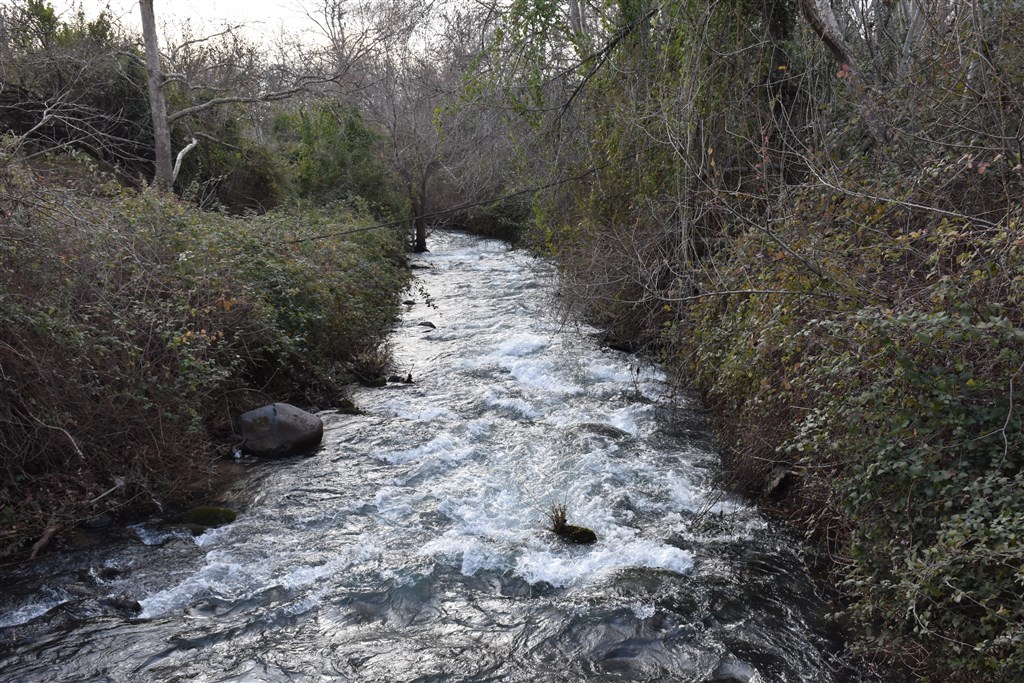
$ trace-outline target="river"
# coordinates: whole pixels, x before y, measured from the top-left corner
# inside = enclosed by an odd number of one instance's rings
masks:
[[[139,523],[92,547],[51,553],[7,572],[0,593],[0,680],[11,681],[669,681],[823,682],[844,680],[832,665],[841,642],[826,616],[829,608],[800,559],[798,542],[743,500],[726,494],[714,483],[718,459],[691,398],[672,394],[660,369],[622,352],[601,348],[590,328],[563,324],[552,313],[557,279],[549,265],[495,241],[454,233],[434,235],[430,253],[415,257],[420,290],[397,327],[392,342],[400,372],[415,382],[354,392],[363,416],[324,412],[325,443],[314,457],[264,462],[242,460],[243,473],[229,493],[241,511],[236,522],[194,538]],[[570,522],[591,527],[600,538],[595,545],[571,545],[544,530],[552,503],[565,503]],[[141,612],[121,609],[113,598],[141,605]]]

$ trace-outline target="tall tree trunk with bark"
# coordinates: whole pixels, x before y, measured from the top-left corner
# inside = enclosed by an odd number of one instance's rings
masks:
[[[140,6],[148,76],[148,87],[154,135],[155,157],[154,185],[165,192],[171,190],[173,185],[173,171],[170,132],[163,89],[163,73],[161,67],[158,41],[152,0],[140,0]]]

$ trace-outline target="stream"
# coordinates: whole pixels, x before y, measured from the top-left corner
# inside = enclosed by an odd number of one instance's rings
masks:
[[[241,460],[242,473],[229,492],[240,512],[236,522],[194,537],[141,524],[113,532],[93,547],[48,553],[33,563],[7,569],[0,590],[0,681],[665,681],[824,682],[845,680],[834,661],[842,646],[819,582],[804,568],[796,535],[770,522],[752,505],[716,486],[717,456],[694,400],[672,393],[658,367],[599,345],[595,329],[563,324],[552,313],[557,281],[551,266],[493,240],[441,232],[429,244],[433,252],[413,258],[420,291],[396,328],[392,343],[400,375],[412,374],[415,383],[356,389],[353,398],[365,415],[324,412],[325,441],[316,456],[275,461]],[[569,522],[591,527],[600,539],[593,545],[571,545],[544,529],[552,503],[567,505]]]

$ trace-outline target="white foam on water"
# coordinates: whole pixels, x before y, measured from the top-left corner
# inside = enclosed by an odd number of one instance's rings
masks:
[[[269,558],[261,558],[256,561],[242,561],[226,551],[209,551],[206,556],[206,564],[192,575],[169,587],[139,601],[142,608],[139,618],[151,619],[182,611],[202,598],[216,597],[228,600],[239,600],[259,593],[270,586],[278,585],[291,590],[307,588],[335,576],[357,563],[379,557],[381,544],[367,534],[361,534],[351,546],[345,548],[322,563],[309,564],[310,549],[302,547],[293,550],[281,548]]]
[[[437,510],[452,521],[454,528],[443,534],[450,540],[458,536],[475,537],[497,542],[520,544],[530,526],[530,521],[534,514],[518,495],[511,491],[501,489],[493,483],[476,480],[461,487],[457,485],[448,489],[458,497],[449,497],[438,503]]]
[[[232,535],[232,529],[230,525],[226,525],[221,527],[209,528],[203,533],[198,536],[194,537],[194,542],[201,547],[211,546],[215,545],[227,536]]]
[[[417,459],[438,458],[449,460],[461,460],[472,453],[472,446],[460,444],[456,436],[450,433],[442,433],[425,444],[410,449],[386,452],[378,456],[392,464],[403,464]]]
[[[489,436],[493,431],[495,423],[493,419],[487,418],[479,418],[471,421],[466,425],[467,433],[471,436],[477,438],[483,438]]]
[[[533,360],[510,363],[509,372],[521,385],[551,393],[566,395],[579,395],[584,393],[582,388],[559,378],[552,362],[544,360],[540,361]]]
[[[654,425],[653,407],[647,405],[632,405],[609,412],[604,419],[614,427],[633,436],[637,436],[643,431],[649,431]],[[643,430],[640,424],[644,425]]]
[[[432,421],[442,418],[448,420],[458,417],[451,410],[438,406],[431,406],[425,407],[421,404],[400,399],[394,399],[383,404],[382,412],[393,417],[413,421]]]
[[[501,553],[495,552],[494,548],[483,543],[475,542],[462,552],[462,558],[461,573],[466,576],[473,576],[481,570],[495,570],[500,568],[506,563]]]
[[[540,411],[532,404],[524,399],[511,397],[500,397],[492,390],[488,390],[484,396],[484,402],[489,406],[506,409],[513,412],[526,419],[534,419],[540,416]]]
[[[633,602],[630,606],[635,616],[639,619],[646,619],[654,616],[656,609],[654,604],[639,602]]]
[[[587,367],[587,372],[593,382],[600,383],[605,383],[626,384],[630,382],[633,376],[630,368],[619,363],[616,363],[609,360],[597,360],[590,363]]]
[[[413,508],[410,502],[410,493],[408,489],[401,487],[385,486],[376,493],[375,502],[379,514],[386,519],[395,520],[412,514]]]
[[[54,595],[51,599],[34,602],[27,602],[16,608],[0,615],[0,628],[8,628],[25,624],[43,615],[62,604],[71,601],[67,595]]]
[[[144,545],[151,546],[155,546],[160,545],[174,538],[187,538],[191,537],[190,533],[185,530],[166,530],[150,527],[143,524],[135,524],[127,527],[132,530]]]
[[[663,570],[684,574],[693,568],[693,558],[690,552],[671,546],[643,539],[636,539],[623,543],[605,541],[591,546],[551,550],[526,552],[516,561],[515,572],[530,583],[546,582],[557,587],[577,586],[595,581],[616,570],[634,567]]]
[[[500,545],[486,539],[474,536],[468,536],[456,530],[450,530],[424,545],[417,554],[438,559],[445,559],[454,564],[459,564],[461,573],[471,577],[481,570],[500,570],[509,567],[509,556],[507,551],[503,551]]]
[[[368,561],[379,556],[381,547],[377,539],[367,534],[361,534],[353,545],[337,555],[329,559],[323,564],[308,566],[300,566],[290,571],[280,579],[280,583],[284,588],[295,589],[306,588],[323,580],[332,577],[355,564]]]
[[[674,511],[692,511],[700,509],[706,504],[706,491],[701,491],[690,481],[677,475],[675,472],[670,472],[665,475],[666,486]]]
[[[499,344],[496,350],[493,354],[488,354],[489,358],[502,357],[523,357],[537,352],[550,346],[552,340],[548,337],[543,337],[535,335],[524,335],[518,336]]]
[[[465,357],[458,364],[463,368],[469,370],[485,370],[497,367],[507,372],[522,386],[550,393],[572,396],[584,394],[584,388],[570,382],[559,374],[553,361],[544,357],[485,353],[474,357]]]
[[[254,585],[260,585],[258,578],[252,575],[246,567],[239,563],[211,559],[216,553],[212,552],[207,555],[207,564],[194,575],[172,586],[139,601],[143,611],[138,616],[143,619],[150,619],[181,610],[193,603],[199,598],[211,595],[238,595],[244,593],[245,589]]]

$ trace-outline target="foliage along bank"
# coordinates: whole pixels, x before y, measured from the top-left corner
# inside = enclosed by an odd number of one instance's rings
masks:
[[[546,3],[519,3],[500,49],[527,64],[532,53],[563,54],[568,71],[529,72],[532,100],[512,94],[513,104],[553,129],[559,146],[545,159],[547,176],[573,179],[538,196],[533,242],[559,262],[565,304],[606,328],[617,341],[657,349],[679,382],[700,389],[717,415],[729,483],[770,504],[806,529],[830,560],[859,651],[928,680],[1015,680],[1024,676],[1024,446],[1021,421],[1024,344],[1021,122],[1024,118],[1021,3],[865,3],[829,3],[733,0],[722,3],[610,3],[597,18],[604,31],[579,32]],[[546,37],[544,42],[513,36],[512,30]]]
[[[282,209],[256,217],[201,210],[172,196],[99,183],[91,171],[68,171],[74,164],[65,158],[29,165],[7,155],[0,158],[2,228],[0,232],[0,369],[0,556],[22,551],[49,528],[67,529],[103,512],[133,513],[178,504],[210,485],[213,444],[230,435],[233,415],[273,397],[330,406],[340,400],[343,381],[382,374],[387,361],[386,336],[397,313],[398,295],[409,283],[403,232],[380,230],[344,234],[346,229],[376,222],[370,211],[339,204]]]
[[[202,140],[184,160],[176,187],[182,198],[149,190],[143,179],[153,177],[153,133],[139,38],[117,26],[107,11],[90,20],[81,12],[58,16],[46,2],[32,0],[24,5],[0,5],[0,220],[0,557],[29,555],[35,542],[104,514],[133,515],[184,502],[213,486],[214,448],[230,439],[233,415],[275,399],[328,406],[343,400],[343,383],[380,377],[389,360],[386,338],[409,280],[404,230],[351,230],[388,221],[407,210],[382,151],[385,137],[371,129],[352,106],[321,91],[278,102],[229,102],[206,109],[203,104],[242,87],[265,71],[259,47],[227,36],[184,41],[170,51],[184,81],[171,79],[165,87],[171,106],[196,110],[171,128],[177,150],[194,134]],[[188,75],[209,75],[204,87],[188,87]]]

